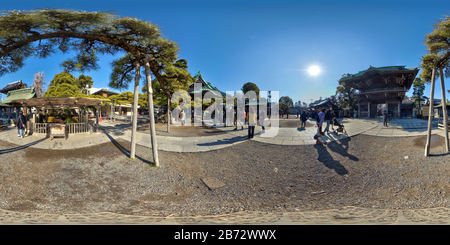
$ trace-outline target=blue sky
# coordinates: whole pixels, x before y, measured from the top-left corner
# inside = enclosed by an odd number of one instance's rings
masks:
[[[239,91],[245,82],[253,82],[263,91],[279,91],[279,96],[288,96],[294,100],[307,102],[334,95],[340,77],[345,73],[356,73],[370,67],[405,65],[409,67],[419,67],[421,56],[427,52],[423,43],[425,34],[432,32],[435,21],[450,13],[450,1],[395,1],[368,1],[364,0],[354,1],[301,1],[281,0],[277,1],[263,0],[254,1],[244,0],[207,0],[183,1],[179,0],[159,1],[146,0],[120,1],[89,1],[85,0],[69,1],[50,0],[36,1],[20,0],[22,1],[1,1],[0,10],[29,10],[37,8],[53,7],[91,11],[113,11],[122,16],[131,16],[154,23],[161,27],[162,34],[168,38],[177,42],[180,48],[179,57],[188,60],[189,71],[193,76],[200,70],[204,79],[223,91]],[[56,74],[62,71],[58,64],[65,58],[61,54],[53,57],[43,60],[32,58],[26,60],[26,66],[17,72],[0,77],[0,87],[4,87],[8,83],[21,80],[31,86],[34,74],[44,71],[48,83]],[[112,56],[102,56],[100,60],[100,70],[83,73],[93,78],[95,87],[108,87]],[[312,77],[307,71],[311,65],[319,65],[322,73]],[[441,98],[441,87],[436,85],[435,98]],[[430,85],[426,86],[425,96],[430,96]],[[446,82],[446,90],[450,89],[450,77]],[[80,73],[73,73],[77,78]],[[407,95],[411,96],[412,88]]]

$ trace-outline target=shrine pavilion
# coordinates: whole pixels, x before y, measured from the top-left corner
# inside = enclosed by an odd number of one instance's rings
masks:
[[[402,105],[401,103],[404,98],[406,93],[411,87],[413,82],[419,71],[419,68],[407,68],[404,66],[397,66],[375,67],[370,66],[368,70],[361,71],[355,74],[349,74],[339,80],[339,84],[348,87],[358,90],[357,95],[359,97],[358,112],[358,117],[376,117],[377,109],[377,105],[381,104],[385,104],[385,110],[392,113],[396,117],[401,117],[402,113]]]

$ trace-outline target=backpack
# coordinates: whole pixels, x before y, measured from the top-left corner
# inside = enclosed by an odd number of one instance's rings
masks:
[[[320,123],[320,118],[318,114],[316,116],[316,122],[319,123]]]

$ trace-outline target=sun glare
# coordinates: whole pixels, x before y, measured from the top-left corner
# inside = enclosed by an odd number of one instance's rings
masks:
[[[309,71],[309,74],[314,76],[316,75],[320,72],[320,68],[317,66],[314,66],[310,67],[308,71]]]

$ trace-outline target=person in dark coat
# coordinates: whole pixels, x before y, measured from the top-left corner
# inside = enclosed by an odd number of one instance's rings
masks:
[[[23,138],[24,130],[26,127],[26,120],[27,122],[25,115],[24,117],[23,112],[19,112],[19,116],[17,122],[17,123],[18,137],[19,137]],[[22,130],[22,131],[20,135],[20,130]]]
[[[383,126],[388,127],[387,123],[387,119],[388,115],[386,111],[387,110],[384,110],[383,117]]]
[[[303,111],[302,112],[300,116],[301,122],[301,127],[305,128],[306,124],[306,121],[308,117],[306,113]]]

